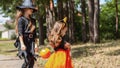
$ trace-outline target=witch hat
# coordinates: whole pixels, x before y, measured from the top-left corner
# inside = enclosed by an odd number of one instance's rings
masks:
[[[32,2],[32,0],[24,0],[21,6],[18,6],[15,8],[19,9],[30,8],[34,10],[35,11],[37,11],[36,7]]]

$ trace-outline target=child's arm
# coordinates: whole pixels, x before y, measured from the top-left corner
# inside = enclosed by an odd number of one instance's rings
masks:
[[[37,38],[35,38],[35,54],[37,54],[38,50],[39,50],[38,45],[37,41],[38,43]]]
[[[23,41],[23,36],[19,36],[19,38],[21,46],[21,50],[26,50],[26,47]]]
[[[70,51],[71,47],[70,46],[71,44],[67,42],[65,42],[64,48],[67,49],[69,49]]]

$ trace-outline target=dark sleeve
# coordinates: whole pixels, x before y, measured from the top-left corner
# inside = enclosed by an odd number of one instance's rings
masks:
[[[37,30],[36,21],[35,24],[35,38],[37,38]]]
[[[34,37],[37,38],[37,32],[36,21],[37,20],[33,19],[33,24],[35,27],[34,33]]]
[[[19,18],[18,23],[18,32],[19,36],[22,36],[23,35],[24,27],[24,22],[22,18]]]

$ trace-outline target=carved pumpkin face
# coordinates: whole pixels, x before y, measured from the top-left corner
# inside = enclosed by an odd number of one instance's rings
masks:
[[[50,50],[48,49],[50,48],[45,48],[41,50],[39,54],[43,59],[45,59],[49,58],[49,57],[51,54]]]

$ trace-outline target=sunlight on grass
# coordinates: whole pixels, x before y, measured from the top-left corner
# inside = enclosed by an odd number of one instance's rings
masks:
[[[99,44],[85,43],[87,44],[76,45],[72,46],[72,51],[71,51],[72,53],[73,61],[75,68],[120,68],[120,58],[119,60],[120,56],[120,40],[112,40],[110,41],[110,40]]]
[[[15,54],[13,55],[15,55],[16,51],[16,49],[13,44],[15,42],[13,41],[0,41],[0,54],[11,55]]]

